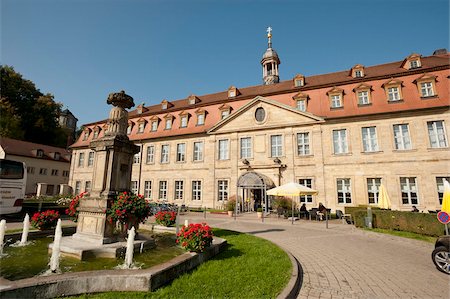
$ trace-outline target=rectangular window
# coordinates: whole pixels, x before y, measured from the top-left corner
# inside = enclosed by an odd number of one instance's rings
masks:
[[[146,162],[147,164],[154,163],[154,161],[155,147],[152,145],[148,146],[147,147],[147,151]]]
[[[411,61],[410,62],[410,67],[411,69],[418,68],[419,66],[418,60],[413,60]]]
[[[436,177],[436,181],[438,194],[439,205],[443,205],[442,204],[444,189],[444,179],[448,182],[450,183],[450,177]]]
[[[402,197],[402,203],[405,205],[417,205],[418,203],[418,197],[417,186],[416,177],[401,177],[400,180],[401,191]]]
[[[428,133],[431,147],[434,148],[443,148],[447,147],[447,143],[445,129],[444,122],[442,121],[429,121],[431,122],[427,122]]]
[[[162,145],[161,150],[161,163],[168,163],[169,161],[169,145]]]
[[[198,114],[197,117],[197,125],[204,125],[205,115],[203,114]]]
[[[99,131],[97,130],[95,130],[93,135],[93,139],[97,139],[99,134]]]
[[[240,158],[242,159],[251,158],[252,156],[252,146],[251,139],[250,137],[240,138]]]
[[[222,119],[226,118],[229,114],[229,110],[222,110],[221,113],[221,119]]]
[[[78,163],[78,167],[83,167],[84,165],[84,153],[80,153],[79,156]]]
[[[388,89],[388,100],[391,101],[398,101],[400,100],[400,96],[399,89],[398,87],[391,87],[389,88]]]
[[[224,201],[228,200],[228,181],[226,180],[219,180],[218,183],[218,201]]]
[[[83,141],[87,140],[89,136],[89,131],[85,131],[87,132],[84,132],[83,139]]]
[[[140,124],[139,122],[138,129],[138,133],[143,133],[144,131],[145,126],[145,122],[141,122]]]
[[[131,193],[136,194],[138,194],[138,182],[136,181],[131,181],[130,188]]]
[[[342,107],[342,104],[341,95],[331,95],[330,99],[331,101],[331,108],[338,108]]]
[[[39,174],[42,175],[47,175],[47,169],[45,168],[40,168],[40,170]]]
[[[58,174],[58,170],[56,169],[52,169],[51,175],[53,176],[57,176]]]
[[[85,184],[85,190],[83,191],[87,192],[90,192],[91,190],[91,181],[86,181]]]
[[[88,158],[88,167],[92,167],[94,162],[94,154],[95,154],[92,150],[90,153],[89,151]]]
[[[182,116],[181,119],[181,123],[180,127],[183,128],[187,127],[188,121],[188,117],[186,116]]]
[[[300,156],[305,155],[309,155],[310,153],[310,148],[309,133],[307,132],[303,133],[298,133],[297,136],[297,154]]]
[[[403,124],[399,125],[394,125],[393,127],[394,131],[394,135],[395,149],[400,150],[407,150],[412,148],[409,132],[409,128],[408,124]]]
[[[62,177],[69,177],[69,171],[64,170],[62,175],[64,176]]]
[[[381,184],[381,178],[367,178],[368,201],[369,203],[370,204],[378,204],[379,190],[379,188]]]
[[[271,157],[281,157],[283,153],[282,144],[282,135],[272,135],[271,137],[270,135],[271,141]]]
[[[127,128],[127,135],[130,135],[132,130],[132,125],[129,125]]]
[[[297,109],[304,112],[306,111],[306,100],[298,100],[296,101],[297,107]]]
[[[422,82],[424,83],[420,83],[421,96],[423,97],[427,97],[434,96],[434,94],[432,82]]]
[[[81,192],[81,181],[76,181],[75,184],[75,189],[74,191],[76,195],[80,194]]]
[[[140,162],[140,154],[141,146],[139,146],[139,152],[135,154],[134,153],[133,160],[133,164],[139,164]]]
[[[219,148],[218,159],[221,160],[226,160],[229,158],[228,141],[229,140],[219,140]]]
[[[27,173],[30,174],[34,174],[35,172],[35,167],[27,167]]]
[[[333,130],[333,138],[334,154],[341,154],[348,153],[347,134],[347,130],[345,129],[341,129],[339,130]]]
[[[167,200],[167,181],[160,181],[159,184],[159,199],[162,200]]]
[[[144,184],[144,198],[148,199],[152,199],[152,181],[145,181]]]
[[[175,200],[183,200],[184,186],[184,181],[178,180],[176,181],[175,182]]]
[[[192,181],[192,200],[201,200],[201,192],[202,194],[201,185],[201,181]]]
[[[341,204],[349,204],[352,202],[351,197],[351,186],[350,179],[346,178],[338,178],[337,181],[337,189],[338,203]]]
[[[299,184],[307,187],[312,188],[312,179],[299,179],[298,182]],[[312,203],[312,195],[304,195],[300,196],[300,202],[303,203]]]
[[[172,119],[168,118],[170,119],[166,119],[165,122],[165,129],[167,130],[171,129],[172,125]]]
[[[184,162],[185,160],[185,154],[186,144],[184,143],[179,143],[181,144],[177,144],[177,152],[176,161],[179,162]]]
[[[358,104],[361,105],[365,105],[369,104],[369,92],[367,91],[360,91],[357,93],[358,97]]]
[[[158,123],[158,121],[152,121],[151,126],[151,131],[157,131]]]
[[[194,142],[194,147],[193,160],[196,161],[202,161],[203,159],[203,142]]]
[[[378,147],[377,139],[376,128],[375,126],[371,127],[363,127],[362,130],[363,152],[375,152],[379,150]]]

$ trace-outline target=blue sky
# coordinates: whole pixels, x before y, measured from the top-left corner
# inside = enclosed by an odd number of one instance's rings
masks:
[[[224,91],[232,84],[239,88],[261,84],[262,80],[261,57],[267,47],[266,27],[273,27],[273,47],[281,58],[280,73],[281,80],[291,79],[298,72],[306,76],[345,70],[358,63],[367,66],[401,60],[414,51],[428,57],[436,48],[449,48],[449,5],[447,0],[424,0],[324,1],[202,1],[86,0],[28,0],[1,0],[1,63],[12,66],[26,78],[32,80],[42,92],[54,94],[56,100],[72,111],[79,120],[79,125],[106,118],[110,108],[106,103],[107,94],[123,89],[134,98],[136,105],[143,102],[147,105],[160,103],[162,99],[174,100],[185,98],[191,93],[199,95]]]

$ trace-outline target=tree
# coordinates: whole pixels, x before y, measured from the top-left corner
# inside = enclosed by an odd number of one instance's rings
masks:
[[[35,85],[32,81],[23,78],[22,75],[14,71],[13,67],[7,66],[0,66],[1,89],[0,112],[1,117],[0,124],[0,136],[23,140],[50,145],[65,147],[67,139],[67,133],[59,126],[58,117],[61,111],[62,104],[54,101],[54,96],[48,93],[44,95]]]

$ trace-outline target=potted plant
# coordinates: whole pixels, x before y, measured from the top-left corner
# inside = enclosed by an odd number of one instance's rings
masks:
[[[66,210],[65,213],[75,222],[77,222],[79,213],[78,208],[80,204],[80,200],[87,194],[87,192],[83,192],[78,195],[77,195],[70,201],[69,206]]]
[[[261,208],[257,208],[257,214],[258,218],[262,218],[263,209]]]
[[[58,211],[52,210],[46,210],[48,211],[38,212],[34,214],[31,220],[31,225],[36,228],[40,230],[44,230],[54,228],[56,225],[59,218],[59,214]]]
[[[227,212],[228,210],[228,214],[231,218],[232,217],[236,207],[236,201],[235,199],[231,199],[227,202],[226,206]]]

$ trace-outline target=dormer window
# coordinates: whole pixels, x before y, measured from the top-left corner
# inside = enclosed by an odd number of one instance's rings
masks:
[[[90,133],[89,130],[85,130],[83,134],[83,141],[86,141],[88,138]]]
[[[221,119],[223,119],[227,117],[231,112],[231,107],[229,105],[225,104],[223,104],[223,105],[219,107],[220,112],[221,116]]]
[[[401,67],[408,70],[420,68],[421,66],[421,55],[419,54],[414,53],[410,55],[403,61]]]
[[[357,100],[357,105],[360,106],[370,105],[371,101],[371,86],[363,83],[359,85],[355,88],[352,90],[355,92]]]
[[[205,121],[205,117],[206,111],[202,109],[198,109],[196,112],[197,116],[197,122],[196,124],[197,126],[204,125]]]
[[[307,104],[309,97],[307,94],[300,92],[293,97],[297,109],[303,112],[306,112],[307,108]]]
[[[397,102],[402,101],[402,88],[401,90],[402,85],[402,81],[395,79],[391,79],[383,84],[382,86],[385,90],[388,102]]]
[[[184,111],[183,111],[179,114],[180,118],[180,128],[186,128],[188,126],[188,122],[190,114]]]
[[[150,118],[151,126],[150,130],[153,132],[156,132],[157,131],[160,119],[156,116],[154,116]]]
[[[343,108],[343,97],[344,93],[342,89],[335,87],[334,88],[328,91],[327,94],[329,98],[330,102],[330,108],[333,109],[339,108]]]
[[[172,128],[173,116],[169,114],[164,117],[165,119],[165,127],[164,125],[165,130],[170,130]]]
[[[97,139],[99,135],[101,128],[98,126],[97,125],[94,129],[93,135],[93,139]]]
[[[297,87],[301,87],[305,85],[305,79],[303,75],[299,74],[297,74],[294,78],[294,86]]]
[[[54,155],[54,160],[59,160],[61,156],[62,155],[58,152],[55,152]]]
[[[356,64],[358,65],[353,66],[350,72],[350,75],[354,78],[361,78],[365,76],[364,71],[364,66],[360,64]]]
[[[198,97],[194,95],[190,95],[188,98],[188,101],[189,105],[194,105],[199,102],[200,102],[200,101]]]
[[[168,102],[165,98],[161,103],[161,108],[162,110],[166,110],[171,106],[170,102]]]
[[[108,125],[106,124],[105,123],[102,127],[103,132],[104,130],[104,135],[107,133],[108,129]]]
[[[127,135],[130,135],[132,131],[133,127],[133,122],[128,122],[127,133]]]
[[[232,98],[237,96],[239,95],[239,91],[238,90],[235,86],[230,86],[228,89],[228,98]]]
[[[145,103],[141,103],[141,104],[137,106],[137,114],[141,114],[146,111],[148,111],[147,107],[146,109],[144,105],[146,104]]]
[[[436,95],[436,76],[427,74],[425,74],[413,81],[416,84],[421,98],[435,97]]]
[[[146,122],[147,122],[144,118],[140,118],[137,122],[138,124],[138,128],[137,133],[140,134],[138,133],[143,133],[145,129]]]
[[[42,158],[44,155],[44,151],[42,149],[38,149],[36,153],[36,155],[38,158]]]

